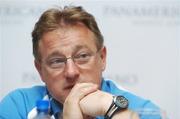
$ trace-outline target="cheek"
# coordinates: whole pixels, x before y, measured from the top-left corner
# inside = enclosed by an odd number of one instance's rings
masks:
[[[58,95],[62,94],[63,96],[63,87],[65,83],[65,81],[58,71],[53,71],[46,69],[44,69],[42,75],[42,77],[41,77],[43,81],[44,81],[47,87],[51,94],[55,97],[61,97]]]
[[[53,71],[46,69],[44,71],[43,77],[42,77],[47,86],[50,88],[62,87],[63,83],[63,78],[61,74],[57,71]]]
[[[91,82],[96,84],[100,86],[101,82],[102,75],[102,71],[100,65],[95,63],[92,65],[91,64],[91,68],[87,69],[83,69],[81,73],[81,81],[84,82]]]
[[[100,86],[101,85],[102,73],[102,62],[96,62],[92,70],[92,74],[90,75],[93,75],[95,79],[95,82],[94,83],[98,84]]]
[[[42,79],[43,79],[45,83],[48,83],[52,81],[50,80],[56,81],[57,79],[61,79],[60,74],[58,71],[55,71],[46,67],[45,66],[42,70]]]
[[[53,93],[54,92],[55,93],[56,92],[61,93],[63,88],[63,84],[62,86],[63,82],[61,81],[59,81],[49,80],[47,84],[46,84],[49,90]]]
[[[48,89],[51,95],[57,100],[62,103],[63,103],[68,93],[68,92],[64,90],[65,82],[66,84],[65,79],[62,78],[60,74],[59,76],[58,73],[51,73],[46,75],[48,76],[45,78],[45,82]]]

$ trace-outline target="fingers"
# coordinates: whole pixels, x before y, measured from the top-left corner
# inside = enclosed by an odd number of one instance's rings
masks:
[[[74,101],[78,101],[78,102],[84,97],[90,93],[91,93],[97,90],[98,88],[99,87],[95,84],[91,83],[77,83],[72,89],[70,93],[69,94],[66,99],[73,99]]]
[[[63,106],[64,106],[63,113],[63,119],[83,119],[83,115],[81,111],[79,103],[81,99],[90,93],[91,93],[97,90],[98,88],[99,87],[95,84],[91,83],[79,83],[75,85],[71,90],[68,96],[67,96]]]

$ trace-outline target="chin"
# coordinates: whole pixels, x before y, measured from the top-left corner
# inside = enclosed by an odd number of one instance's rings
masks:
[[[70,91],[67,92],[67,91],[62,95],[58,96],[58,98],[56,100],[61,103],[63,104],[65,102],[66,98],[68,95]]]

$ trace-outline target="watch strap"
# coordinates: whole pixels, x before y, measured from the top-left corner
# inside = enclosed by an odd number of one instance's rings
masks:
[[[117,111],[127,109],[128,105],[128,100],[123,96],[113,96],[112,102],[110,106],[105,115],[105,119],[111,119],[113,116]]]
[[[108,110],[105,115],[105,119],[111,119],[113,115],[114,115],[117,110],[118,112],[118,107],[116,106],[114,102],[114,98],[116,98],[116,96],[113,96],[113,99],[111,104]]]

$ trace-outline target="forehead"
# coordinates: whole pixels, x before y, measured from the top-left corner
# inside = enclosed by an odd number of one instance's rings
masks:
[[[48,53],[45,55],[48,55],[54,52],[60,51],[64,53],[69,52],[74,52],[75,50],[84,48],[93,50],[97,49],[94,35],[90,30],[83,25],[79,24],[80,25],[70,26],[64,27],[60,29],[60,28],[56,30],[50,32],[44,33],[39,43],[39,48],[41,55]]]

